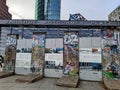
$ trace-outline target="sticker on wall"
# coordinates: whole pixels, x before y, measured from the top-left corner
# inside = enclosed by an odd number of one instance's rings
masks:
[[[14,71],[16,57],[16,50],[17,40],[17,36],[16,35],[8,34],[7,36],[7,40],[6,45],[5,52],[4,65],[3,70],[10,72],[14,72],[15,70]]]
[[[107,30],[103,30],[102,33],[102,50],[103,56],[102,57],[103,63],[102,67],[103,65],[103,77],[106,78],[106,77],[109,78],[114,78],[119,79],[120,66],[119,55],[119,44],[117,43],[119,43],[118,39],[115,39],[114,34],[115,31],[113,29],[109,29]]]
[[[31,73],[43,75],[44,73],[44,69],[45,55],[45,33],[33,33],[32,44],[32,54],[31,69]]]
[[[78,36],[78,32],[65,32],[64,35],[64,53],[63,58],[64,72],[65,75],[75,75],[79,73],[79,50],[78,46],[79,48]]]

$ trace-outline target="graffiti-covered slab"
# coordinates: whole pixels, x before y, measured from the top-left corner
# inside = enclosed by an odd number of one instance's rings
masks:
[[[106,77],[109,78],[115,78],[119,79],[120,77],[120,73],[119,75],[120,70],[119,66],[120,67],[119,51],[119,43],[118,45],[119,42],[117,38],[116,39],[114,35],[115,31],[116,30],[110,29],[107,30],[102,30],[102,52],[103,56],[102,57],[103,63],[102,67],[103,65],[103,77],[106,78]]]
[[[79,70],[79,50],[78,46],[79,48],[78,37],[78,32],[64,32],[64,51],[63,60],[64,70],[64,74],[69,75],[77,75]]]
[[[31,68],[31,73],[33,73],[43,75],[44,73],[44,69],[45,55],[45,33],[33,33],[32,44],[32,53]]]
[[[15,63],[16,57],[16,50],[17,40],[16,35],[9,34],[8,36],[7,34],[7,40],[6,44],[5,53],[4,65],[3,70],[6,71],[10,72],[14,72]]]

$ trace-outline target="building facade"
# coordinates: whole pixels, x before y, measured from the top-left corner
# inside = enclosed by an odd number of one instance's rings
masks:
[[[36,0],[35,5],[35,19],[38,20],[60,20],[60,12],[61,4],[61,0]]]
[[[8,6],[6,4],[6,0],[0,0],[0,19],[12,19],[12,15],[8,12]]]
[[[111,21],[120,21],[120,5],[108,15],[108,19]]]

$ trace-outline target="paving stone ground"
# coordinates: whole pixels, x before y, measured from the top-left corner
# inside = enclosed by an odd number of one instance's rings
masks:
[[[56,83],[58,79],[52,78],[45,78],[36,82],[32,83],[21,83],[15,82],[16,78],[18,78],[22,76],[15,75],[13,76],[12,76],[5,78],[0,79],[0,90],[105,90],[101,83],[99,82],[82,81],[80,81],[77,88],[72,88],[66,87],[56,86]]]

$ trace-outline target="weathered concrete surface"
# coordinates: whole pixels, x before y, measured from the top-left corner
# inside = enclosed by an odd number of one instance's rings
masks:
[[[106,88],[108,90],[120,90],[120,80],[111,79],[106,78],[106,80],[105,78],[103,82],[104,82],[105,89]]]
[[[30,83],[37,81],[43,78],[44,77],[39,74],[29,74],[27,75],[20,77],[22,78],[17,78],[16,81],[17,82]]]
[[[77,75],[71,76],[65,75],[63,76],[58,80],[56,85],[61,86],[73,87],[77,87],[79,79],[79,76]]]
[[[67,87],[56,86],[56,83],[58,79],[50,78],[43,78],[43,79],[33,83],[21,83],[17,82],[17,84],[15,81],[16,79],[22,77],[20,76],[19,76],[16,75],[12,76],[0,79],[0,90],[105,90],[101,84],[100,82],[94,82],[84,81],[80,81],[80,82],[77,88],[73,88]]]

